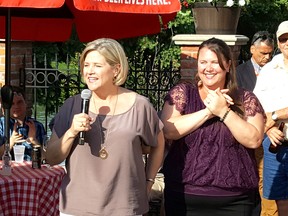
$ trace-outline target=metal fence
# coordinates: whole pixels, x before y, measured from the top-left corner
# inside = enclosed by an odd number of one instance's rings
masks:
[[[85,84],[82,82],[78,63],[72,64],[68,55],[65,63],[58,62],[58,55],[56,54],[53,62],[53,66],[49,65],[46,55],[44,55],[43,63],[40,67],[37,64],[37,56],[33,55],[33,59],[32,68],[26,68],[22,71],[20,71],[20,85],[26,89],[26,91],[30,96],[32,107],[32,116],[43,123],[48,131],[48,125],[50,120],[58,111],[59,107],[63,104],[64,100],[71,96],[79,93],[85,88]],[[162,69],[160,62],[154,62],[150,59],[141,60],[140,61],[136,54],[134,58],[129,60],[129,64],[130,68],[128,78],[126,82],[123,86],[149,98],[154,107],[158,111],[162,110],[163,100],[168,90],[178,82],[180,78],[179,70],[173,70],[173,66],[171,62],[169,68]],[[72,68],[71,65],[75,65]]]

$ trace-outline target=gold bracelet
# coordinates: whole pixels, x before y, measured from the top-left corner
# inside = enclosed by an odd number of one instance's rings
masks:
[[[225,113],[223,117],[221,118],[220,119],[221,123],[222,121],[223,123],[226,118],[231,109],[229,107],[228,109]]]
[[[151,178],[145,180],[148,182],[152,182],[154,185],[155,181],[155,180]]]

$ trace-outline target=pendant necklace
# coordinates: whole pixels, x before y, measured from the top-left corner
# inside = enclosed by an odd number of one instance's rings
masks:
[[[118,88],[117,90],[117,94],[116,101],[115,103],[113,112],[109,121],[109,123],[107,126],[108,129],[107,130],[106,137],[102,137],[102,133],[101,126],[99,118],[99,112],[98,114],[98,118],[97,116],[99,128],[100,129],[100,133],[101,149],[99,151],[99,157],[104,160],[105,159],[107,159],[108,155],[109,155],[107,149],[106,151],[105,140],[107,141],[109,135],[110,129],[109,125],[111,126],[111,122],[114,116],[118,101]],[[96,104],[94,99],[94,104],[95,108],[97,107],[95,106]]]

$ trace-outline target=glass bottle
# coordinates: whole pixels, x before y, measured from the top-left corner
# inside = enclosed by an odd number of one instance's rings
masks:
[[[5,175],[11,175],[11,160],[12,160],[9,148],[9,144],[5,143],[5,150],[2,157],[2,173],[0,174]],[[7,147],[8,144],[8,149]]]
[[[278,151],[280,146],[279,145],[275,146],[271,143],[270,142],[269,150],[271,153],[276,154]],[[278,128],[279,130],[283,132],[283,131],[285,124],[284,122],[281,122]]]

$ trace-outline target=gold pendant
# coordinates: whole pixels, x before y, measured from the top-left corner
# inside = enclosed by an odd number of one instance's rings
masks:
[[[101,148],[99,152],[99,155],[101,159],[106,159],[108,157],[108,153],[105,148],[105,146],[101,147]]]

